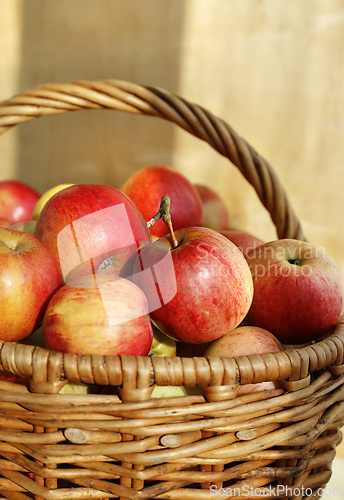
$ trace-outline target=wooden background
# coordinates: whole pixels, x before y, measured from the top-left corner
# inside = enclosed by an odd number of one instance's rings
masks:
[[[335,258],[344,273],[344,145],[344,0],[231,0],[97,0],[0,0],[0,102],[22,91],[47,82],[68,82],[81,79],[113,78],[162,87],[201,105],[224,119],[272,164],[288,193],[310,242],[322,247]],[[12,130],[0,138],[0,179],[16,178],[29,183],[41,192],[60,183],[104,183],[120,187],[129,175],[148,164],[167,164],[183,172],[191,181],[209,184],[224,197],[231,212],[234,227],[247,230],[265,240],[275,239],[276,235],[270,219],[253,190],[230,163],[222,158],[209,147],[170,124],[159,120],[106,111],[90,111],[39,119]]]

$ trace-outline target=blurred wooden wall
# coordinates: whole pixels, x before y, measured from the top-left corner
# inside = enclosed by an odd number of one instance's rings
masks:
[[[344,181],[343,176],[344,154],[344,0],[227,0],[164,0],[72,0],[0,0],[0,101],[22,91],[47,82],[68,82],[74,80],[112,78],[163,87],[205,107],[225,120],[272,164],[284,186],[311,242],[322,247],[336,259],[344,273]],[[0,179],[14,177],[30,183],[42,192],[58,183],[105,183],[119,187],[131,173],[149,164],[168,164],[185,173],[191,181],[209,184],[225,198],[232,214],[233,226],[247,230],[266,240],[274,239],[276,235],[270,219],[253,190],[230,163],[206,145],[170,124],[159,120],[106,111],[90,111],[38,119],[12,130],[0,138]]]

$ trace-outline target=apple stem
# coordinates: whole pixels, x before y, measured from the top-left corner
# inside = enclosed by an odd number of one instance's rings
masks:
[[[149,228],[155,224],[159,219],[162,219],[168,228],[172,240],[173,248],[175,248],[178,246],[178,242],[175,236],[172,224],[170,212],[170,197],[167,195],[163,195],[161,199],[159,210],[155,216],[151,220],[146,223],[147,228]]]

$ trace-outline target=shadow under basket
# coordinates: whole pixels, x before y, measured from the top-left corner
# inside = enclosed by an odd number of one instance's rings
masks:
[[[27,385],[0,380],[0,497],[14,500],[22,500],[34,497],[52,500],[96,499],[101,498],[194,500],[220,497],[237,498],[319,498],[331,476],[331,466],[344,422],[344,367],[343,363],[344,321],[343,317],[326,338],[316,343],[282,352],[233,358],[183,358],[88,356],[58,353],[34,346],[0,342],[0,370],[26,378]],[[251,185],[270,214],[279,238],[305,239],[301,227],[285,193],[270,165],[223,121],[202,108],[166,91],[119,81],[108,80],[46,85],[21,94],[0,104],[0,134],[15,125],[41,116],[85,109],[104,108],[151,116],[169,120],[210,145],[239,169]],[[174,398],[150,398],[155,385],[185,385],[195,394]],[[276,380],[277,389],[237,396],[238,385]],[[89,384],[98,388],[99,394],[59,394],[66,382]]]

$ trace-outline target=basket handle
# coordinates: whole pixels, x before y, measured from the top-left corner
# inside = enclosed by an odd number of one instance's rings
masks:
[[[103,80],[99,81],[81,81],[64,84],[57,83],[44,85],[22,93],[0,104],[0,135],[15,125],[43,116],[85,109],[113,109],[141,115],[154,116],[173,122],[191,134],[208,143],[219,153],[231,161],[253,187],[262,203],[269,212],[277,231],[278,238],[292,238],[301,240],[305,239],[302,229],[290,203],[285,191],[268,162],[263,158],[224,121],[203,108],[162,89],[143,86],[123,81],[113,80]]]

